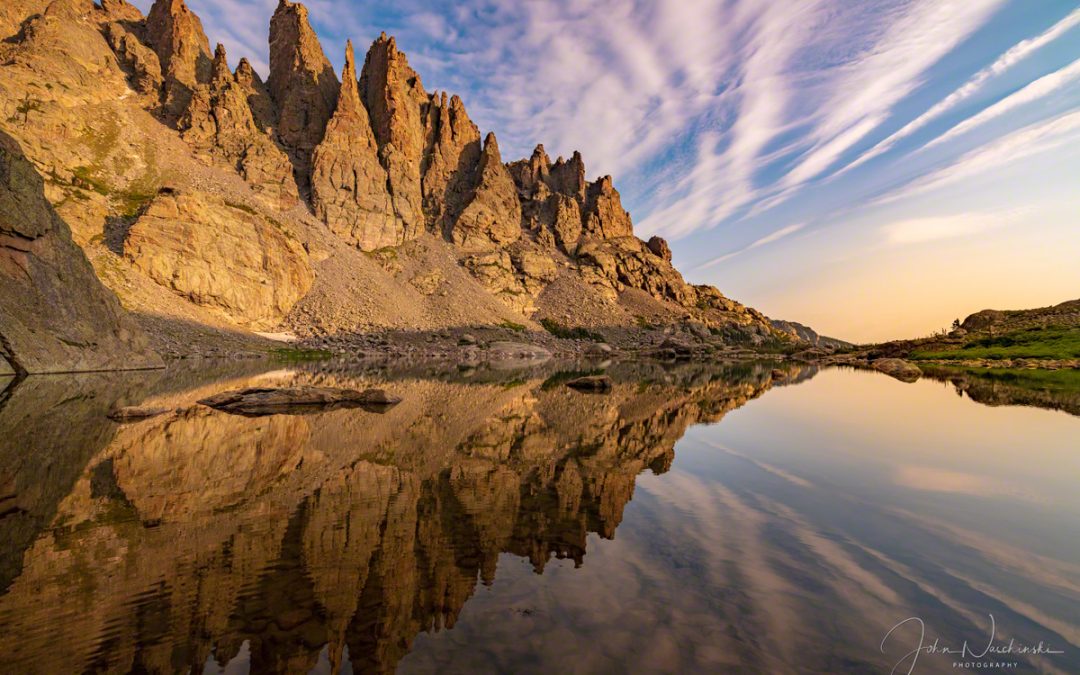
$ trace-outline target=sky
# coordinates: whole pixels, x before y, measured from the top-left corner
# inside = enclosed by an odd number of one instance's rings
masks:
[[[611,174],[640,235],[667,237],[677,266],[692,283],[707,283],[771,316],[804,322],[824,334],[860,342],[927,335],[979,309],[1040,307],[1080,297],[1080,0],[469,0],[311,0],[307,5],[328,57],[340,70],[347,38],[361,51],[382,31],[395,36],[428,90],[458,93],[481,130],[496,132],[505,161],[528,156],[538,142],[554,157],[581,150],[590,178]],[[212,42],[224,42],[233,64],[243,55],[266,73],[268,25],[277,0],[188,0]],[[145,12],[150,0],[134,1]]]

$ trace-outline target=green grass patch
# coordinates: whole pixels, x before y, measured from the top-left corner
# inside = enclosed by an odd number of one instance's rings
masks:
[[[75,178],[74,184],[78,187],[82,187],[90,190],[107,197],[113,194],[112,188],[104,181],[97,177],[97,171],[91,167],[85,166],[74,167],[72,172]]]
[[[567,327],[551,319],[544,318],[540,322],[543,328],[553,335],[561,339],[586,340],[590,340],[596,342],[607,342],[602,334],[591,331],[583,327]]]
[[[1070,394],[1080,394],[1080,371],[1072,369],[1046,370],[1042,369],[980,368],[969,368],[952,366],[931,367],[930,374],[938,376],[949,374],[964,375],[974,377],[984,381],[998,383],[1030,390]]]
[[[1036,328],[1013,332],[998,336],[987,336],[974,338],[955,349],[930,351],[914,350],[910,357],[915,360],[936,359],[949,360],[972,359],[1000,360],[1005,359],[1071,359],[1080,358],[1080,326]]]
[[[508,320],[504,320],[503,322],[498,325],[503,328],[508,329],[515,332],[525,332],[527,328],[525,325],[513,322]]]
[[[286,362],[305,362],[325,360],[333,356],[332,352],[325,350],[292,348],[278,348],[270,351],[270,353],[275,360]]]
[[[226,200],[225,203],[227,207],[255,216],[259,216],[258,212],[253,208],[247,205],[247,204]]]

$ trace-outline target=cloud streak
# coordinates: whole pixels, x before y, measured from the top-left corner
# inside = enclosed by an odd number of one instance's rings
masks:
[[[986,109],[956,125],[926,145],[925,148],[931,148],[1004,116],[1015,109],[1051,95],[1080,78],[1080,58],[1066,67],[1038,79]]]
[[[704,270],[747,252],[778,241],[801,230],[805,227],[806,223],[798,223],[782,228],[756,240],[750,244],[742,248],[718,257],[701,264],[694,268],[696,270]]]
[[[924,113],[878,143],[841,170],[847,172],[888,151],[899,142],[955,108],[981,90],[985,84],[1068,32],[1073,28],[1080,24],[1080,9],[1077,9],[1037,37],[1026,39],[1014,45],[999,57],[990,65],[980,70],[960,87],[955,90]]]

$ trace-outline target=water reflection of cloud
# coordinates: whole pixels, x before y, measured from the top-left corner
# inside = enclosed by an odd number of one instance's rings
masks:
[[[949,493],[982,497],[1007,496],[1034,502],[1044,501],[1039,496],[1001,479],[973,473],[913,465],[902,465],[897,467],[893,475],[893,481],[897,486],[922,491]]]

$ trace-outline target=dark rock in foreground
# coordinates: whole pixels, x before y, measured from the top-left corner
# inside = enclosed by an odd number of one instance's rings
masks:
[[[322,387],[307,386],[282,388],[250,388],[220,393],[198,401],[200,404],[230,413],[251,416],[282,414],[306,414],[329,409],[362,407],[376,412],[397,404],[402,400],[380,389],[370,389],[362,391]]]
[[[15,374],[148,368],[162,365],[160,358],[150,350],[148,340],[119,304],[115,295],[101,284],[82,250],[75,244],[69,228],[45,197],[43,179],[24,155],[16,140],[0,131],[0,359],[10,364],[8,368],[0,367],[0,373],[11,369]]]

